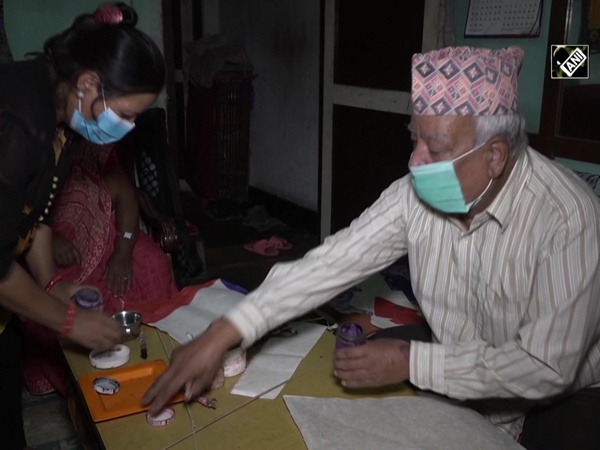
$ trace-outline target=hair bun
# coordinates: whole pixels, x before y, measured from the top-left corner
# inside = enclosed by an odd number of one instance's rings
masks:
[[[137,14],[134,9],[122,2],[115,3],[106,3],[98,8],[93,15],[94,21],[99,24],[119,25],[121,24],[131,26],[135,26],[137,22]]]

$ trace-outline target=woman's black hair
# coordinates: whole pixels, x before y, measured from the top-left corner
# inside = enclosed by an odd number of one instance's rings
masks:
[[[133,8],[121,2],[101,6],[95,13],[79,15],[70,28],[48,39],[44,44],[44,53],[53,66],[57,82],[64,81],[74,83],[81,73],[88,70],[96,72],[101,79],[106,98],[137,93],[158,93],[163,87],[165,80],[165,63],[161,52],[153,40],[142,31],[136,28],[137,14]]]

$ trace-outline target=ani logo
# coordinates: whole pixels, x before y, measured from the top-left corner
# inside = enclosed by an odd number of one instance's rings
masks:
[[[589,79],[589,45],[551,45],[551,78],[554,79],[568,78],[573,79]]]

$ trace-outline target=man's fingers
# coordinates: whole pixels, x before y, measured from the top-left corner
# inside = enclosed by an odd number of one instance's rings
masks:
[[[142,405],[150,405],[150,413],[155,414],[161,411],[168,402],[181,387],[183,383],[179,383],[174,379],[169,376],[168,372],[166,372],[158,378],[143,397],[142,400]]]
[[[368,388],[379,387],[380,384],[374,380],[370,379],[361,379],[355,380],[349,379],[351,380],[342,380],[343,386],[349,388],[357,388],[355,389],[364,388]]]
[[[369,347],[369,343],[354,347],[344,348],[336,350],[334,354],[334,359],[339,360],[348,360],[362,358],[370,354]]]
[[[357,370],[335,370],[334,374],[341,382],[343,386],[351,388],[357,388],[376,387],[381,385],[381,380],[374,378],[372,373],[368,370],[362,369]]]
[[[159,391],[159,384],[161,380],[161,377],[159,376],[145,393],[142,398],[141,403],[141,404],[145,406],[150,404],[155,399],[156,395]]]
[[[205,376],[186,380],[186,376],[180,371],[171,367],[157,379],[143,397],[142,402],[143,405],[150,405],[150,413],[155,414],[162,410],[172,397],[183,388],[184,392],[184,399],[187,403],[203,392],[208,383]]]
[[[189,402],[201,395],[202,391],[203,393],[207,384],[200,379],[201,378],[197,378],[186,382],[184,394],[184,398],[186,402]]]
[[[352,358],[341,358],[335,357],[333,361],[333,367],[336,369],[344,369],[342,370],[356,369],[364,366],[369,363],[366,363],[367,359],[362,357]]]
[[[337,350],[335,353],[333,364],[334,368],[338,370],[345,370],[356,369],[365,366],[367,359],[369,355],[362,350],[364,349],[352,348],[347,348],[349,349]]]
[[[368,379],[372,378],[372,374],[367,370],[363,369],[357,370],[335,370],[334,375],[340,379],[348,381],[351,380],[355,381],[356,380],[361,380]]]

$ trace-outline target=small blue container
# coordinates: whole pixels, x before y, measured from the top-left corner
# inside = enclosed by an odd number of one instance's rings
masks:
[[[101,311],[102,309],[102,300],[100,292],[98,290],[90,288],[82,288],[75,293],[74,300],[76,305],[82,308]]]
[[[357,346],[365,343],[366,337],[361,326],[355,323],[348,322],[346,323],[342,323],[338,328],[336,334],[336,341],[335,348],[338,349]]]

